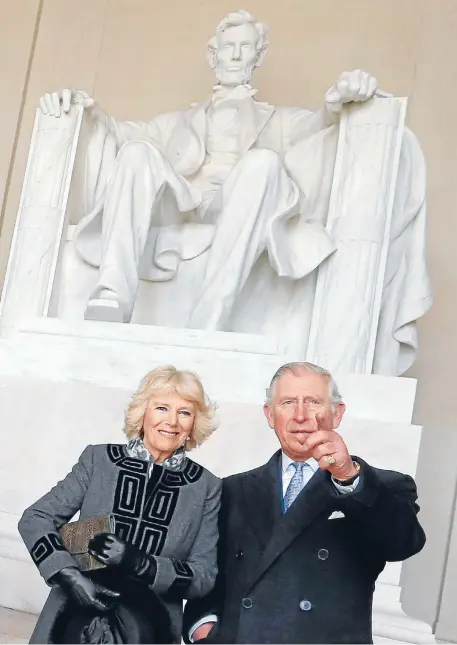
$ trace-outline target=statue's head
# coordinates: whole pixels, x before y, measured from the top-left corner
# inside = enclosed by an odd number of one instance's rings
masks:
[[[250,82],[254,69],[262,64],[268,49],[267,26],[263,23],[257,22],[249,12],[242,10],[226,15],[218,25],[215,34],[208,44],[208,57],[210,64],[216,75],[217,80],[221,85],[234,86]]]

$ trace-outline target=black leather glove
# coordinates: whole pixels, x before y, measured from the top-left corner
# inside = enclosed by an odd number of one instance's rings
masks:
[[[123,570],[126,574],[137,577],[149,585],[153,583],[155,579],[157,571],[157,564],[154,556],[149,556],[130,544],[125,542],[113,534],[103,533],[95,536],[89,543],[89,550],[90,554],[105,565],[117,566]]]
[[[110,610],[120,595],[120,594],[93,582],[85,576],[75,567],[68,567],[61,570],[52,577],[50,582],[58,585],[64,589],[76,602],[83,606],[92,608],[102,612]]]

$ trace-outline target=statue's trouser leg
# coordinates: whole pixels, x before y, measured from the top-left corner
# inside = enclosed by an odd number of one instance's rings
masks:
[[[249,151],[238,163],[224,183],[222,190],[222,210],[217,221],[217,231],[210,250],[200,297],[190,317],[189,326],[193,328],[218,330],[224,328],[224,323],[229,319],[236,297],[240,292],[258,258],[267,247],[269,225],[273,218],[279,214],[288,212],[296,207],[298,200],[298,191],[295,185],[290,179],[280,158],[275,152],[263,149]]]
[[[100,292],[107,289],[114,294],[122,309],[123,321],[128,322],[131,317],[139,282],[138,267],[147,241],[149,229],[164,189],[171,177],[177,183],[186,181],[175,174],[169,163],[155,147],[147,142],[136,141],[125,144],[119,152],[114,172],[108,186],[104,206],[102,232],[102,258],[96,287],[91,297],[96,299]],[[188,204],[180,204],[184,209]],[[194,206],[190,203],[189,209]]]

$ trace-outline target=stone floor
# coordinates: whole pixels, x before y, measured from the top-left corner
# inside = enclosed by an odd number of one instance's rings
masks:
[[[0,644],[13,644],[28,643],[31,634],[35,625],[37,618],[35,615],[0,607]]]
[[[37,615],[22,612],[0,607],[0,645],[7,644],[27,644],[34,627],[37,619]],[[382,638],[377,638],[374,642],[378,644],[387,643],[391,645],[395,645],[396,641]],[[437,641],[435,642],[444,645],[457,645],[446,641]]]

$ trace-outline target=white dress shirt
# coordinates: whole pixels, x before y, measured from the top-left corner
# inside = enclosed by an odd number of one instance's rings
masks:
[[[282,451],[281,456],[282,494],[283,499],[295,472],[294,461]],[[307,484],[315,473],[319,468],[319,464],[313,457],[305,461],[308,467],[303,469],[303,489]],[[204,617],[194,624],[189,631],[189,640],[193,644],[193,635],[197,628],[205,623],[212,622],[217,622],[218,618],[215,614]],[[332,479],[333,484],[338,491],[343,494],[347,494],[353,492],[356,488],[359,482],[359,477],[349,486],[343,486],[337,483]]]
[[[284,497],[291,480],[295,472],[294,461],[283,452],[281,456],[282,462],[282,493]],[[318,462],[313,457],[304,462],[310,467],[303,469],[303,489],[314,474],[319,468]],[[346,486],[342,486],[338,484],[332,479],[335,488],[341,493],[346,494],[354,491],[359,483],[359,478],[357,478],[352,485]]]

